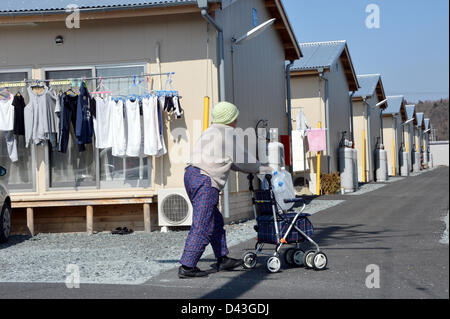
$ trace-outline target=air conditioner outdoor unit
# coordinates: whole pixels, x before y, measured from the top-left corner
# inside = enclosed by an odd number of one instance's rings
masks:
[[[192,213],[193,209],[188,196],[185,190],[181,188],[179,189],[160,189],[158,192],[158,214],[159,226],[191,226],[192,222]]]

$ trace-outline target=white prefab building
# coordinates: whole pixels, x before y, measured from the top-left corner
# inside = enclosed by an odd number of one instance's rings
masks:
[[[355,147],[357,151],[358,158],[357,162],[358,166],[358,178],[359,182],[369,182],[374,180],[376,166],[375,163],[375,152],[377,144],[381,143],[382,111],[387,108],[385,103],[380,106],[377,106],[378,103],[384,101],[386,97],[381,77],[379,74],[371,74],[369,75],[358,75],[358,81],[361,87],[353,96],[354,128]]]
[[[358,81],[346,41],[331,41],[327,42],[300,43],[303,58],[295,62],[291,69],[292,113],[292,127],[296,127],[296,119],[299,112],[303,113],[309,126],[317,129],[319,125],[327,130],[327,152],[322,152],[320,173],[331,173],[339,171],[339,145],[344,131],[347,138],[351,139],[352,133],[351,98],[348,92],[356,92],[359,87]],[[311,191],[316,194],[317,152],[310,152],[305,146],[308,165],[306,177]],[[298,176],[303,176],[302,172]]]
[[[383,112],[383,143],[384,147],[387,152],[388,172],[389,176],[399,176],[400,170],[399,160],[400,158],[400,153],[404,144],[404,125],[402,125],[406,120],[407,117],[406,112],[406,102],[403,96],[387,96],[387,108]]]
[[[195,0],[159,1],[103,0],[83,1],[87,5],[80,5],[80,28],[67,28],[66,6],[76,1],[49,1],[43,0],[7,1],[0,6],[0,84],[29,79],[43,80],[59,80],[104,77],[103,84],[116,94],[129,94],[129,88],[138,83],[144,91],[172,89],[179,92],[184,115],[179,119],[164,112],[161,129],[168,152],[161,157],[121,158],[112,156],[110,149],[97,149],[91,144],[84,153],[79,153],[74,142],[70,138],[68,154],[60,154],[47,145],[34,145],[26,149],[21,139],[18,144],[19,161],[14,163],[9,158],[5,143],[1,145],[0,164],[8,169],[8,175],[2,178],[10,187],[13,210],[13,231],[19,233],[89,231],[111,230],[119,226],[148,231],[158,226],[158,190],[184,188],[183,176],[192,146],[201,133],[204,116],[205,96],[209,97],[210,110],[219,102],[220,94],[240,108],[239,126],[244,129],[253,128],[260,119],[268,120],[269,127],[278,128],[280,135],[287,135],[286,61],[298,60],[302,55],[282,4],[280,0],[209,1],[205,13],[222,28],[224,43],[224,82],[220,81],[218,33],[211,21],[206,19]],[[228,191],[229,199],[227,222],[253,216],[246,174],[231,174]],[[246,34],[249,30],[271,19],[276,21],[260,35],[235,46],[232,40]],[[141,78],[139,82],[133,80],[133,75],[171,73],[171,81],[166,81],[168,76],[151,76]],[[87,81],[90,92],[96,89],[98,82]],[[26,95],[26,88],[9,88],[14,95],[19,89]],[[107,78],[112,76],[129,76],[128,79]],[[206,123],[212,121],[206,111]],[[4,132],[0,132],[0,137],[4,142]],[[67,90],[67,86],[57,88]]]

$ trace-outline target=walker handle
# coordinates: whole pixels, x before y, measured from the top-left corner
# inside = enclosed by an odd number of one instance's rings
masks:
[[[295,198],[293,199],[284,199],[284,203],[288,204],[289,203],[296,203],[303,202],[303,199],[301,198]]]

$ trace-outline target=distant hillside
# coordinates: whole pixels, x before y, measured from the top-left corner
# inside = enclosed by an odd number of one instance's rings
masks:
[[[430,118],[433,128],[436,129],[436,140],[449,140],[449,99],[440,99],[442,100],[430,101],[420,101],[416,106],[416,112],[422,112],[425,114],[425,118]]]

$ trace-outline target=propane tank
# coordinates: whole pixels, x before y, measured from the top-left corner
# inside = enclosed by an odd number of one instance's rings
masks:
[[[413,172],[418,173],[416,172],[420,172],[420,153],[418,152],[414,152],[413,170]]]
[[[387,180],[388,173],[387,168],[387,153],[382,144],[379,146],[381,147],[376,150],[376,176],[377,182],[386,182]]]
[[[272,168],[275,171],[280,171],[281,167],[284,167],[284,146],[282,143],[276,142],[269,142],[268,145],[268,166]]]
[[[344,192],[354,192],[355,188],[354,179],[354,165],[355,167],[354,158],[354,153],[352,148],[346,147],[341,147],[339,150],[339,154],[340,160],[339,162],[340,166],[340,170],[341,186],[344,190]]]
[[[403,152],[402,151],[400,160],[401,170],[401,176],[405,176],[405,177],[409,176],[409,169],[408,152]]]

